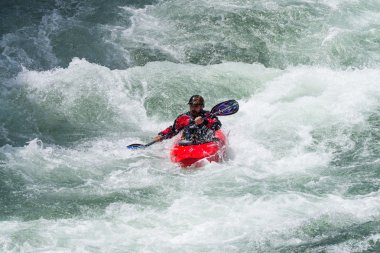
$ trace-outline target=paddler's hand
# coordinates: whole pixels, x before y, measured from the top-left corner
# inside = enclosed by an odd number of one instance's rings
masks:
[[[160,135],[156,135],[158,136],[153,137],[153,140],[157,142],[162,140],[164,138]]]
[[[194,121],[196,125],[198,125],[202,124],[204,120],[203,119],[201,116],[199,116],[195,118]]]

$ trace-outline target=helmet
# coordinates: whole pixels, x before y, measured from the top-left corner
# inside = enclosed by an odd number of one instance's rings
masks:
[[[193,95],[189,100],[188,104],[191,105],[198,105],[198,104],[202,106],[203,108],[204,106],[204,100],[202,96],[198,95]]]

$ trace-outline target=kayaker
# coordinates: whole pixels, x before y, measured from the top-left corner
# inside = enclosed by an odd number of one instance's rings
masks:
[[[176,135],[183,130],[182,135],[182,140],[193,143],[200,143],[212,141],[212,138],[214,138],[214,131],[221,129],[221,123],[216,116],[210,115],[209,111],[203,110],[204,106],[204,100],[202,96],[198,95],[193,95],[189,100],[189,111],[178,116],[174,122],[173,125],[158,133],[158,135],[153,138],[156,141],[162,141],[160,140],[171,138]]]

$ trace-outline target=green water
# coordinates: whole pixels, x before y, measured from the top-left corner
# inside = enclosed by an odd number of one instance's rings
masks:
[[[231,0],[205,1],[71,1],[5,1],[0,4],[0,210],[0,252],[380,252],[380,164],[379,155],[380,125],[380,23],[380,5],[378,1],[256,1]],[[148,143],[155,134],[170,125],[176,116],[188,109],[186,103],[192,94],[203,94],[207,109],[224,100],[237,99],[241,110],[235,115],[220,118],[229,140],[229,159],[222,163],[210,163],[201,168],[185,170],[170,162],[171,139],[134,153],[125,147],[132,143]]]

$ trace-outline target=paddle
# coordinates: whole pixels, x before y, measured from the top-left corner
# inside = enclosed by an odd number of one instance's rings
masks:
[[[220,103],[216,105],[211,109],[210,114],[212,116],[226,116],[234,114],[239,110],[239,105],[237,101],[235,100],[229,100]],[[160,141],[153,141],[147,144],[132,144],[127,146],[127,148],[131,150],[142,149]]]
[[[145,144],[132,144],[127,146],[128,149],[132,150],[141,149],[149,146],[159,141],[153,141],[149,143],[144,145]]]
[[[237,101],[235,100],[227,100],[229,101],[225,101],[218,104],[213,107],[210,112],[211,116],[226,116],[234,114],[239,111],[239,105]]]

